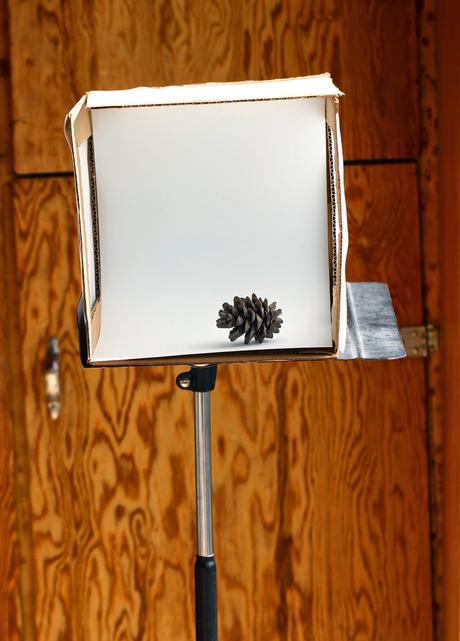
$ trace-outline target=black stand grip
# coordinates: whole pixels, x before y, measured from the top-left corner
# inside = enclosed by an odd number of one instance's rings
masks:
[[[217,602],[216,579],[216,566],[214,556],[210,557],[205,557],[197,556],[195,566],[195,594],[196,616],[196,641],[217,641]]]

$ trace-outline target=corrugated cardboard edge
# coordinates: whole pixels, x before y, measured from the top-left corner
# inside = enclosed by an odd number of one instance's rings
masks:
[[[345,349],[347,330],[347,299],[346,276],[346,261],[349,243],[347,214],[345,192],[343,151],[342,146],[339,115],[337,108],[336,115],[338,163],[339,188],[338,192],[340,196],[340,232],[341,236],[339,245],[341,254],[339,258],[341,262],[341,288],[339,294],[340,297],[339,310],[340,315],[339,320],[339,330],[338,351],[340,352]]]
[[[88,171],[87,158],[80,158],[79,147],[92,133],[92,126],[90,112],[86,105],[86,96],[83,96],[68,114],[64,124],[64,132],[71,149],[74,168],[77,214],[77,226],[79,235],[80,263],[83,287],[83,299],[88,328],[88,353],[93,354],[100,334],[101,326],[101,304],[98,300],[91,310],[89,275],[88,264],[93,259],[89,255],[86,236],[84,230],[83,211],[82,172]]]
[[[108,362],[101,361],[93,362],[88,360],[88,368],[111,367],[148,366],[175,365],[216,364],[260,363],[273,362],[307,362],[325,360],[337,359],[337,355],[325,349],[324,351],[315,350],[309,353],[295,352],[288,351],[285,355],[282,351],[270,350],[268,351],[260,350],[250,353],[246,352],[216,353],[206,355],[192,355],[177,357],[161,357],[153,359],[138,359]]]
[[[87,105],[89,109],[183,105],[188,104],[210,104],[222,102],[242,102],[281,99],[306,98],[334,96],[344,95],[333,83],[329,72],[321,75],[264,81],[252,81],[194,84],[175,86],[151,87],[139,87],[127,90],[113,91],[92,91],[87,94]]]
[[[324,351],[314,350],[308,353],[287,351],[287,352],[272,350],[261,350],[254,352],[225,352],[219,353],[190,355],[174,357],[163,357],[148,359],[135,359],[119,361],[101,361],[93,362],[88,360],[87,368],[145,366],[213,364],[231,364],[275,362],[306,362],[335,359],[338,357],[326,349]]]
[[[333,133],[334,148],[333,175],[335,184],[336,202],[335,220],[336,226],[337,268],[337,280],[332,292],[332,306],[331,310],[332,330],[335,346],[335,353],[344,349],[346,337],[347,317],[346,286],[346,258],[348,247],[348,236],[347,219],[343,173],[343,157],[340,132],[338,105],[338,98],[329,96],[326,100],[326,121]],[[333,233],[331,228],[328,233]]]

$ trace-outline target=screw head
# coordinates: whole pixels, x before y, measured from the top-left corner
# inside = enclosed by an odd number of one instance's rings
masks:
[[[184,389],[186,389],[190,387],[191,381],[190,377],[186,375],[183,375],[179,377],[179,386]]]

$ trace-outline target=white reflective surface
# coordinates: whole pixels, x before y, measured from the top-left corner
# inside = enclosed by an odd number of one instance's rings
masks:
[[[296,99],[222,104],[100,109],[92,111],[98,194],[101,264],[101,333],[93,360],[154,357],[244,349],[242,342],[229,343],[226,330],[216,329],[215,322],[220,305],[234,296],[256,295],[278,302],[283,311],[284,324],[280,334],[260,345],[251,344],[251,349],[326,347],[331,345],[330,301],[328,257],[324,99]]]

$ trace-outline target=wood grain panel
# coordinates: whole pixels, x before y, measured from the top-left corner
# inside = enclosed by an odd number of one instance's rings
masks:
[[[4,316],[0,323],[0,474],[0,639],[7,641],[19,641],[20,616],[19,567],[17,527],[15,499],[14,474],[14,462],[10,400],[8,392],[9,368],[7,343],[8,339],[7,327]],[[0,294],[3,301],[5,290],[3,276],[0,280]],[[0,203],[0,215],[4,215],[4,210]],[[2,258],[0,266],[5,266]],[[0,240],[3,240],[3,234],[0,234]],[[6,272],[2,268],[2,276]]]
[[[338,84],[348,95],[343,102],[343,128],[345,132],[345,156],[352,159],[415,157],[418,151],[418,131],[416,74],[415,3],[409,0],[394,3],[381,0],[339,2],[335,0],[280,0],[222,2],[215,0],[185,3],[180,0],[140,0],[134,3],[123,0],[76,1],[63,3],[52,0],[10,0],[11,63],[13,76],[14,144],[16,172],[26,173],[67,171],[72,167],[62,132],[63,117],[83,93],[91,89],[112,89],[132,86],[287,77],[330,71]]]
[[[189,638],[193,635],[191,601],[192,575],[189,561],[193,555],[193,453],[192,412],[185,395],[175,398],[174,371],[162,369],[89,372],[81,370],[76,352],[74,308],[78,292],[76,244],[71,180],[20,182],[16,201],[19,273],[22,281],[24,368],[28,388],[26,405],[33,517],[35,600],[38,639],[97,639],[104,641],[123,639]],[[63,414],[56,424],[47,417],[43,393],[43,371],[47,338],[54,333],[59,337],[62,353]],[[176,601],[180,604],[176,617],[171,614]]]
[[[6,316],[3,312],[0,322],[0,639],[7,641],[19,641],[20,636],[21,618],[19,578],[19,564],[16,507],[15,500],[15,481],[13,431],[10,390],[10,368],[8,344],[9,336]],[[0,296],[2,301],[6,300],[5,276],[9,273],[6,267],[5,258],[2,251],[0,259]],[[0,179],[0,217],[4,217],[5,213],[3,193],[5,188]],[[5,242],[4,228],[0,226],[0,242]],[[0,80],[0,92],[3,85]]]
[[[10,211],[11,193],[9,186],[12,162],[9,100],[10,90],[8,67],[8,51],[6,3],[0,0],[0,248],[0,299],[2,303],[2,312],[0,316],[0,639],[6,641],[19,641],[21,629],[20,580],[17,526],[18,522],[15,501],[14,428],[13,430],[11,358],[12,352],[10,334],[11,326],[9,322],[11,314],[8,292],[8,285],[14,274],[12,267],[9,248],[12,240],[12,229],[7,223]],[[15,353],[17,366],[20,361]]]
[[[460,240],[460,128],[457,116],[460,108],[460,89],[457,83],[450,82],[451,75],[458,72],[460,61],[460,52],[452,40],[455,26],[460,21],[460,5],[450,0],[442,0],[437,4],[439,20],[437,27],[438,46],[439,100],[439,134],[440,150],[439,163],[441,266],[440,276],[441,290],[441,361],[444,449],[443,453],[444,517],[444,536],[442,552],[444,556],[444,618],[443,641],[453,641],[459,638],[460,630],[460,477],[459,469],[460,457],[460,264],[459,256]]]
[[[417,168],[415,164],[405,164],[398,167],[387,165],[346,167],[346,191],[350,245],[346,271],[349,282],[365,279],[373,281],[382,281],[388,283],[399,324],[405,325],[419,324],[423,322],[423,311],[421,269],[420,229],[418,210]]]
[[[431,639],[430,616],[430,580],[426,470],[423,429],[423,367],[420,361],[385,364],[322,364],[221,368],[214,404],[214,426],[222,454],[215,464],[217,480],[216,505],[217,556],[220,566],[221,623],[225,639],[257,638],[338,640],[347,639],[412,640]],[[245,455],[247,441],[259,443],[254,458]],[[231,532],[237,522],[237,539]]]
[[[263,639],[333,641],[354,640],[431,641],[430,571],[423,362],[413,360],[389,363],[334,363],[221,366],[212,411],[216,550],[219,573],[220,638],[233,641]],[[20,294],[30,478],[37,641],[152,641],[173,638],[180,641],[193,638],[193,607],[194,505],[192,396],[175,388],[176,367],[87,371],[80,369],[77,353],[74,310],[79,292],[73,186],[71,179],[23,179],[16,182],[15,209],[18,272],[22,283]],[[389,279],[402,320],[418,318],[421,307],[418,239],[412,232],[418,218],[414,167],[395,164],[390,167],[355,167],[347,172],[351,227],[363,231],[363,240],[351,246],[350,271],[356,278]],[[47,338],[57,334],[62,348],[63,413],[56,423],[47,418],[43,393],[43,369]]]

